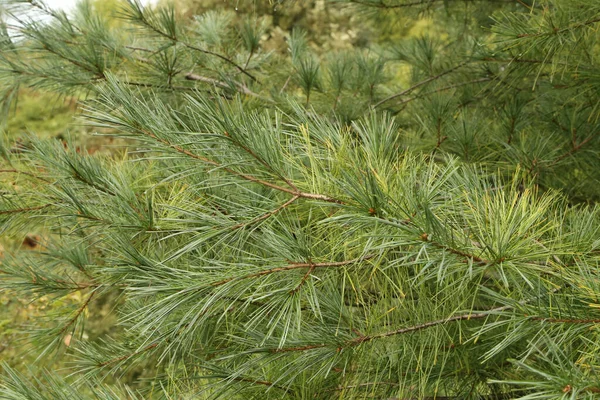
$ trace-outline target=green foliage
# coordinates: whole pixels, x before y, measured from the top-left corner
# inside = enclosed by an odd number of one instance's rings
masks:
[[[1,182],[0,211],[2,233],[17,235],[33,224],[49,231],[42,250],[34,253],[14,252],[0,261],[0,287],[32,298],[63,302],[49,324],[41,319],[27,333],[42,361],[57,353],[70,362],[69,378],[32,370],[32,379],[5,366],[4,398],[156,398],[323,399],[344,398],[591,399],[600,392],[597,325],[600,321],[600,218],[597,163],[600,150],[596,127],[600,82],[597,78],[600,10],[592,0],[547,0],[542,2],[361,0],[308,4],[359,25],[368,41],[335,52],[320,44],[309,31],[289,30],[284,51],[267,51],[268,36],[279,32],[272,19],[233,10],[212,11],[185,19],[174,6],[146,7],[133,0],[122,3],[122,26],[133,28],[125,33],[84,3],[71,19],[25,0],[7,2],[15,15],[31,6],[53,17],[49,24],[24,21],[17,38],[5,36],[6,49],[0,58],[0,81],[6,94],[16,87],[81,96],[84,122],[110,138],[125,138],[126,152],[90,154],[75,145],[34,137],[5,145],[3,172],[16,179]],[[97,338],[85,334],[88,313],[98,302],[111,304],[119,325]],[[436,35],[405,36],[407,27],[424,22]]]

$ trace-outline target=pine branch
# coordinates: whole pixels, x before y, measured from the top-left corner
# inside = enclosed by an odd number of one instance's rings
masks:
[[[532,33],[522,33],[517,35],[517,38],[532,38],[544,36],[548,36],[568,32],[573,30],[582,28],[600,22],[600,16],[587,21],[569,26],[561,29],[556,27],[551,31],[546,32]]]
[[[405,3],[391,4],[386,4],[384,0],[376,1],[354,0],[349,0],[350,3],[371,7],[383,9],[395,9],[412,7],[425,6],[430,6],[435,3],[442,2],[450,2],[450,1],[466,3],[475,2],[511,2],[514,0],[419,0]],[[529,7],[524,3],[520,0],[515,0],[525,6]]]
[[[136,15],[136,16],[142,23],[156,33],[170,40],[175,43],[178,43],[190,49],[209,55],[216,57],[222,60],[231,65],[237,69],[242,73],[247,76],[253,81],[258,82],[256,78],[245,69],[239,65],[229,58],[221,54],[189,44],[170,34],[158,28],[148,21],[144,14],[141,12]]]
[[[527,318],[532,320],[551,323],[577,324],[600,324],[600,319],[581,319],[559,318],[538,317],[528,316],[526,315]]]
[[[380,385],[391,386],[395,387],[400,386],[397,382],[378,381],[376,382],[366,382],[358,384],[343,386],[339,386],[335,388],[326,390],[326,392],[339,391],[344,391],[350,389],[365,387],[376,386]]]
[[[473,312],[457,315],[450,317],[431,321],[411,326],[377,334],[365,335],[347,341],[338,348],[338,351],[344,348],[352,347],[376,340],[419,331],[447,324],[451,322],[455,322],[467,320],[485,319],[493,314],[515,309],[514,305],[506,305],[479,312]],[[293,352],[310,350],[328,347],[328,345],[322,343],[303,346],[272,349],[268,350],[272,353]],[[538,297],[524,300],[518,302],[518,305],[524,305],[536,300]],[[559,287],[552,290],[551,293],[555,293],[564,288]]]
[[[424,80],[417,83],[403,91],[393,95],[387,97],[373,105],[373,108],[376,108],[385,103],[396,98],[407,94],[420,87],[438,79],[468,64],[468,61],[464,61],[455,66],[440,73],[434,76],[432,76]]]
[[[149,345],[138,351],[123,356],[117,357],[97,364],[98,367],[103,367],[112,364],[121,362],[129,359],[135,356],[146,352],[158,346],[158,342]]]
[[[35,211],[47,208],[52,206],[55,204],[44,204],[46,205],[41,205],[39,206],[22,208],[18,209],[6,210],[0,210],[0,215],[4,215],[8,214],[19,213],[34,211]]]
[[[258,217],[250,221],[242,223],[236,225],[231,228],[233,230],[248,226],[264,220],[276,214],[290,205],[300,198],[299,196],[293,196],[292,198],[273,210],[269,211]]]
[[[212,78],[205,77],[191,72],[185,75],[185,79],[194,81],[198,81],[210,84],[219,87],[227,89],[231,89],[231,85],[229,85],[225,82],[220,81]],[[264,99],[263,97],[256,93],[252,91],[246,86],[238,82],[234,82],[237,91],[244,94],[254,97]]]
[[[298,190],[290,189],[262,180],[253,176],[236,171],[228,167],[226,167],[215,161],[193,153],[179,146],[170,143],[165,140],[159,138],[151,132],[142,131],[148,136],[180,153],[201,161],[205,163],[216,167],[231,174],[248,181],[283,192],[291,194],[298,197],[303,198],[339,204],[344,204],[344,202],[338,199],[325,195],[312,193],[302,192]]]
[[[0,170],[0,173],[12,173],[26,175],[36,179],[47,183],[51,183],[51,181],[41,177],[33,173],[32,173],[25,171],[14,169],[2,169],[4,170]]]
[[[279,178],[285,182],[288,186],[294,190],[298,191],[298,188],[288,179],[283,176],[270,165],[261,157],[257,155],[254,151],[240,142],[240,141],[233,138],[225,131],[225,135],[230,141],[243,150],[262,165],[277,176]]]
[[[64,334],[77,320],[85,310],[89,304],[90,302],[97,292],[96,290],[95,290],[91,292],[91,293],[85,301],[79,308],[76,312],[73,318],[71,318],[67,324],[60,330],[59,335],[60,336]]]
[[[308,279],[316,267],[315,265],[311,263],[311,265],[305,274],[302,278],[300,282],[290,293],[290,294],[294,294],[300,291],[301,288]]]
[[[488,77],[484,78],[480,78],[468,81],[458,83],[450,85],[431,91],[425,92],[404,100],[400,101],[395,104],[402,105],[411,102],[415,100],[429,95],[434,94],[468,85],[486,82],[492,81],[494,79]]]
[[[374,257],[374,254],[362,257],[338,262],[306,263],[293,263],[284,267],[280,267],[264,270],[254,273],[239,277],[233,277],[209,284],[210,286],[217,287],[235,280],[242,280],[269,275],[275,273],[283,272],[293,270],[307,268],[311,270],[318,268],[336,268],[366,261]]]
[[[372,335],[363,336],[352,340],[347,343],[348,346],[353,346],[374,340],[418,331],[441,325],[444,325],[450,322],[454,322],[466,320],[471,320],[487,318],[493,313],[509,310],[515,308],[512,306],[503,306],[495,308],[482,312],[464,314],[442,319],[431,321],[405,328],[401,328],[396,330]]]
[[[573,145],[572,149],[571,149],[565,153],[558,157],[549,164],[549,166],[553,166],[555,165],[564,159],[570,156],[579,151],[579,150],[593,139],[596,137],[593,135],[591,135],[579,143]]]
[[[195,92],[200,90],[194,87],[180,86],[170,85],[167,86],[148,83],[129,81],[123,81],[121,82],[130,86],[140,87],[152,89],[165,89],[168,91],[186,91]]]

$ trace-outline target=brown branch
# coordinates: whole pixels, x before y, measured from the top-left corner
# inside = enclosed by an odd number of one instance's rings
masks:
[[[271,349],[270,352],[273,353],[281,353],[288,352],[305,351],[320,348],[322,348],[326,347],[326,344],[315,344],[311,345],[301,346],[296,347],[280,348]]]
[[[542,32],[536,33],[522,33],[517,35],[517,38],[527,38],[534,37],[547,36],[556,34],[560,34],[574,29],[578,29],[584,27],[600,22],[600,17],[580,23],[560,29],[555,28],[551,31]]]
[[[551,162],[549,166],[553,166],[564,159],[580,150],[584,145],[591,141],[594,137],[594,135],[592,135],[582,141],[578,144],[573,146],[573,148],[568,151],[555,159],[555,160]]]
[[[75,322],[81,315],[87,307],[94,296],[97,292],[96,291],[92,291],[92,292],[88,297],[85,302],[81,305],[72,319],[60,330],[59,335],[59,336],[65,333],[69,327],[75,323]]]
[[[191,72],[185,75],[185,80],[198,81],[206,83],[226,89],[230,89],[232,85],[229,85],[225,82],[221,81],[211,78],[195,74]],[[239,92],[247,95],[259,98],[264,98],[256,93],[252,91],[246,86],[238,82],[234,82],[235,86]]]
[[[117,362],[123,361],[140,354],[156,347],[157,347],[158,343],[154,343],[147,346],[141,350],[134,352],[130,354],[118,357],[102,362],[97,365],[99,367],[103,367],[110,364]]]
[[[422,81],[417,83],[403,91],[392,95],[387,97],[373,105],[373,108],[376,108],[381,105],[389,101],[402,96],[409,93],[418,88],[428,83],[438,79],[462,67],[468,63],[468,61],[464,61],[459,64],[436,75],[428,78]]]
[[[155,134],[147,131],[141,131],[145,134],[159,142],[172,148],[178,152],[186,155],[192,158],[202,161],[207,164],[214,166],[243,179],[252,182],[283,192],[291,194],[298,197],[340,204],[345,204],[341,200],[324,195],[304,192],[280,186],[260,179],[253,176],[236,171],[228,167],[225,167],[221,164],[213,160],[198,155],[171,143],[163,139],[158,138]]]
[[[300,197],[296,195],[289,200],[284,203],[275,209],[267,212],[260,216],[248,222],[242,223],[236,225],[231,228],[233,230],[241,228],[261,221],[266,219],[275,214],[279,212],[290,205]]]
[[[138,51],[153,53],[153,54],[157,52],[156,50],[149,49],[135,46],[127,45],[124,46],[124,47],[131,50]]]
[[[245,382],[261,385],[273,387],[284,390],[287,390],[284,387],[277,385],[272,382],[263,380],[256,380],[251,378],[237,377],[227,377],[226,380],[232,380],[236,381]]]
[[[435,247],[449,252],[456,255],[464,257],[468,259],[471,259],[476,262],[482,264],[490,264],[491,262],[480,257],[466,252],[461,250],[450,247],[434,241],[430,241],[427,233],[423,233],[420,238],[423,242],[428,243]]]
[[[463,314],[443,319],[431,321],[405,328],[401,328],[396,330],[372,335],[363,336],[349,341],[348,343],[350,346],[357,345],[380,338],[384,338],[401,334],[413,332],[444,324],[451,322],[466,320],[481,319],[486,318],[492,314],[514,309],[516,307],[512,305],[507,305],[503,306],[497,307],[485,311]],[[524,305],[536,299],[535,298],[522,300],[517,303],[519,305]],[[550,291],[550,293],[555,293],[564,288],[562,287],[557,287]]]
[[[373,2],[362,0],[352,0],[349,2],[369,7],[384,9],[395,9],[411,7],[420,6],[430,6],[437,2],[444,1],[449,1],[447,0],[420,0],[407,3],[391,4],[386,4],[382,1],[378,2]],[[490,1],[490,0],[455,0],[455,1],[460,2]],[[511,2],[514,0],[491,0],[498,2]],[[521,4],[530,8],[520,0],[516,0]]]
[[[132,86],[148,88],[164,89],[171,90],[180,90],[193,91],[197,90],[196,88],[192,87],[180,86],[176,86],[170,85],[168,86],[164,85],[164,86],[147,83],[130,81],[120,81],[123,83]]]
[[[225,82],[208,77],[203,76],[190,72],[185,75],[186,80],[203,82],[226,89],[230,89],[233,87]],[[232,81],[238,92],[248,95],[266,100],[268,100],[253,92],[244,85],[238,82]],[[161,87],[159,86],[145,83],[131,82],[126,82],[127,84],[136,86],[147,87]],[[194,87],[177,86],[169,85],[166,88],[180,90],[195,90]],[[149,49],[131,46],[125,46],[125,48],[153,53],[153,54],[157,52]],[[134,59],[143,63],[152,64],[151,60],[143,57],[133,56]]]
[[[298,292],[307,280],[316,267],[314,266],[316,265],[312,264],[303,277],[300,282],[290,293],[292,295]]]
[[[253,81],[258,82],[258,80],[244,68],[225,56],[221,55],[221,54],[204,49],[180,41],[184,46],[197,51],[201,52],[205,54],[214,56],[228,63],[233,66],[237,69],[242,73],[247,76]],[[172,40],[177,41],[177,38],[171,38]]]
[[[313,270],[317,268],[322,268],[339,267],[348,265],[368,260],[374,257],[373,255],[338,262],[308,263],[293,263],[289,265],[265,270],[239,277],[233,277],[209,284],[214,287],[223,285],[234,280],[240,280],[253,278],[296,269],[308,268]]]
[[[245,69],[227,57],[221,54],[208,50],[187,43],[180,40],[175,36],[163,31],[152,24],[151,22],[147,20],[146,16],[141,13],[138,16],[140,21],[146,26],[158,34],[176,43],[179,43],[188,48],[202,53],[216,57],[235,67],[237,69],[244,74],[257,83],[257,79],[252,75]]]
[[[516,63],[520,63],[543,64],[547,64],[548,62],[547,60],[525,59],[515,58],[517,57],[510,59],[499,59],[491,57],[485,57],[481,59],[481,61],[486,62],[508,63],[509,64],[514,62]],[[567,65],[567,63],[558,63],[561,65]]]
[[[377,339],[413,332],[430,328],[436,326],[443,325],[449,322],[453,322],[465,320],[480,319],[490,316],[490,313],[505,311],[514,308],[513,306],[503,306],[481,312],[464,314],[442,319],[427,322],[409,327],[397,329],[397,330],[371,335],[364,336],[351,340],[347,342],[348,346],[354,346]]]
[[[600,319],[580,319],[558,318],[536,317],[528,317],[529,319],[537,321],[552,323],[556,323],[579,324],[600,324]]]
[[[247,153],[253,158],[266,168],[275,174],[289,186],[293,189],[297,191],[297,187],[288,179],[283,176],[270,165],[261,157],[255,153],[252,149],[241,143],[240,141],[234,138],[233,139],[229,133],[225,132],[224,135],[226,137],[233,143]]]
[[[15,169],[3,169],[5,170],[0,170],[0,173],[10,173],[21,174],[26,175],[45,182],[50,184],[50,181],[46,179],[29,172],[19,170]]]
[[[379,382],[367,382],[358,384],[343,386],[339,386],[335,388],[331,389],[325,390],[325,392],[339,391],[343,391],[343,390],[356,388],[372,386],[381,385],[396,386],[400,386],[400,384],[395,382],[392,382],[383,381]]]
[[[419,94],[410,98],[401,101],[396,104],[401,105],[415,100],[422,97],[432,94],[438,93],[444,91],[472,84],[490,81],[494,79],[487,77],[485,78],[481,78],[469,81],[459,83],[447,86],[431,91]]]
[[[0,215],[10,214],[17,213],[33,211],[40,210],[49,207],[50,207],[54,204],[46,204],[40,206],[24,208],[19,209],[7,210],[0,210]]]
[[[346,341],[342,346],[338,347],[338,349],[355,346],[378,339],[390,337],[403,334],[415,332],[437,326],[444,325],[450,322],[454,322],[466,320],[484,319],[493,314],[513,309],[517,306],[510,305],[506,305],[477,312],[473,312],[427,322],[411,326],[377,334],[361,336],[351,340]],[[269,349],[270,352],[275,353],[299,351],[303,351],[327,347],[327,344],[314,344],[312,345],[274,349]],[[524,305],[536,299],[535,298],[518,301],[517,305]],[[555,293],[563,289],[563,286],[552,289],[549,293]]]
[[[91,68],[90,67],[59,52],[50,48],[46,44],[42,43],[42,47],[49,52],[64,60],[97,76],[104,76],[102,71]]]

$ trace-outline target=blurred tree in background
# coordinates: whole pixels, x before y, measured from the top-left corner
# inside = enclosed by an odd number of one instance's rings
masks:
[[[148,8],[133,0],[113,4],[82,2],[70,16],[34,0],[3,0],[8,19],[0,41],[0,94],[4,116],[11,116],[19,96],[35,93],[80,101],[78,122],[101,139],[99,152],[66,134],[54,139],[17,134],[8,122],[2,141],[0,216],[2,235],[18,238],[35,229],[45,234],[35,239],[37,251],[6,251],[0,263],[0,288],[42,305],[23,334],[37,360],[28,373],[5,364],[1,399],[143,398],[404,399],[590,399],[599,395],[600,258],[599,109],[600,4],[595,0],[473,0],[217,1],[162,3]],[[58,358],[65,371],[42,372],[42,366]]]

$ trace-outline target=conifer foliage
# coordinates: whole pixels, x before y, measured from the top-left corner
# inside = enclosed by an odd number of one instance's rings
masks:
[[[124,146],[121,150],[91,154],[66,142],[27,137],[16,142],[2,138],[1,234],[20,235],[35,227],[46,230],[41,251],[6,254],[0,262],[0,288],[30,299],[48,298],[64,306],[25,333],[41,363],[60,354],[70,369],[44,372],[32,365],[29,374],[4,365],[0,389],[1,399],[213,399],[590,399],[600,395],[600,208],[599,61],[600,4],[595,0],[422,0],[353,0],[304,4],[361,31],[359,39],[338,46],[318,45],[308,29],[287,32],[286,52],[265,48],[275,31],[268,17],[254,14],[250,5],[235,13],[233,4],[186,19],[171,5],[146,7],[136,0],[123,1],[117,24],[96,13],[92,4],[84,1],[71,16],[51,9],[38,0],[4,0],[7,19],[0,44],[0,92],[6,114],[23,88],[79,97],[82,103],[81,120]],[[110,302],[119,323],[104,336],[89,339],[85,322],[102,302]],[[408,32],[425,23],[425,34]],[[279,2],[280,13],[296,4]]]

